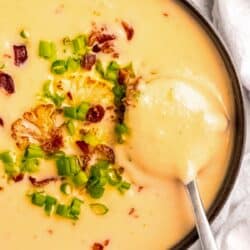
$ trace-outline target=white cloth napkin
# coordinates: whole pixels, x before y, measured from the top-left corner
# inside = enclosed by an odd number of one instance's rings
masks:
[[[237,65],[243,86],[250,91],[250,0],[191,0],[199,6],[204,14],[210,17],[216,27],[224,38],[234,58]],[[213,225],[213,229],[219,249],[222,250],[250,250],[250,149],[250,138],[247,138],[247,144],[246,151],[242,165],[242,169],[237,183],[228,201]],[[200,250],[201,247],[198,241],[191,249],[194,250]],[[250,101],[246,99],[246,107],[250,105]],[[249,109],[247,109],[248,116],[248,121],[250,121]],[[250,124],[248,123],[248,133],[250,130]]]

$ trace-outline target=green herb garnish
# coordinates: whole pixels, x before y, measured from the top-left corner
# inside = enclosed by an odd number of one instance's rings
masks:
[[[97,215],[106,215],[104,214],[108,213],[109,209],[103,204],[99,203],[92,203],[94,204],[90,204],[90,207],[93,212]]]
[[[53,42],[45,41],[40,41],[39,46],[39,56],[43,58],[51,60],[50,59],[56,58],[56,47],[54,43]]]

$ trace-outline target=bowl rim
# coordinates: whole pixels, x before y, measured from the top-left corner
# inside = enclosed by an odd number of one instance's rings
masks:
[[[209,209],[207,214],[210,224],[214,221],[219,214],[226,203],[234,187],[239,175],[242,160],[245,147],[246,135],[246,114],[243,95],[243,90],[237,68],[236,64],[224,40],[210,20],[202,14],[201,10],[190,0],[174,0],[180,5],[188,11],[198,22],[208,35],[216,47],[223,61],[231,80],[231,85],[233,93],[235,114],[235,128],[234,141],[227,172],[225,176],[222,184],[214,201]],[[172,250],[183,250],[192,246],[198,239],[197,230],[194,228],[191,232],[172,248]]]

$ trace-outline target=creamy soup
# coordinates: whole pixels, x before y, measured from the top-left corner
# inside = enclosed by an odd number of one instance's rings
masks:
[[[1,249],[7,250],[26,249],[96,250],[100,249],[121,250],[158,250],[169,249],[189,233],[195,223],[191,206],[183,184],[178,179],[187,182],[198,172],[198,183],[205,208],[209,209],[217,194],[226,173],[234,135],[234,109],[229,77],[222,60],[212,41],[192,16],[176,2],[171,0],[73,0],[45,0],[41,1],[19,0],[0,1],[0,205],[0,237]]]

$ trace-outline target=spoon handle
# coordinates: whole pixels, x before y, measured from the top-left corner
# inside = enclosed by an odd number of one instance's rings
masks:
[[[191,181],[188,185],[187,183],[187,188],[190,198],[192,202],[194,212],[196,219],[196,224],[201,243],[202,247],[203,250],[217,250],[217,248],[214,237],[213,235],[208,221],[204,209],[200,196],[196,182],[197,181]]]

